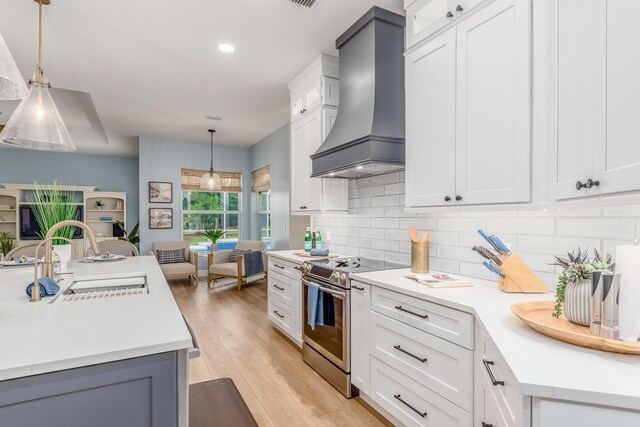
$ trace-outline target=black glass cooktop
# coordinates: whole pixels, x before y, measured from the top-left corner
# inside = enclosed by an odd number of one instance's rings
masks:
[[[348,273],[363,273],[375,271],[405,268],[409,266],[407,265],[372,259],[360,257],[352,257],[350,258],[335,258],[323,260],[313,260],[308,262],[316,266],[325,268],[329,270],[336,270]]]

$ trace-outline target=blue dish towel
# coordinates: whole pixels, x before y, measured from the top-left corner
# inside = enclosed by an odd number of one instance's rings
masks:
[[[323,292],[319,290],[320,285],[313,282],[309,282],[309,286],[307,298],[307,309],[308,317],[307,322],[314,331],[316,325],[324,325],[324,315]]]
[[[310,251],[310,255],[313,256],[328,256],[329,254],[329,250],[327,249],[313,249]]]
[[[49,278],[40,278],[38,281],[40,288],[40,293],[41,297],[48,297],[56,295],[60,288],[53,279]],[[34,285],[33,281],[26,287],[26,293],[30,298],[32,294],[32,289]]]
[[[264,273],[263,255],[261,251],[250,251],[243,254],[244,259],[245,273],[247,277],[249,277],[257,274]]]

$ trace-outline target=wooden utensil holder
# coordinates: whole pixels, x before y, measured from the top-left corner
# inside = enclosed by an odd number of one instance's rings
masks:
[[[499,267],[505,277],[499,277],[498,285],[500,290],[510,293],[546,293],[550,291],[547,287],[539,278],[516,253],[512,252],[504,255],[498,255],[502,263]]]

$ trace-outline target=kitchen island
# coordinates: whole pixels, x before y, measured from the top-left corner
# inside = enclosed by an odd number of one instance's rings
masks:
[[[69,263],[69,271],[74,274],[64,275],[59,295],[31,304],[23,289],[33,280],[33,268],[13,267],[0,269],[0,340],[3,350],[0,354],[0,419],[3,425],[83,425],[89,419],[92,426],[125,425],[186,426],[188,391],[188,351],[193,345],[193,340],[155,258],[150,255],[109,262]],[[56,299],[77,280],[84,278],[116,278],[124,276],[146,277],[146,289],[138,295],[134,295],[66,302]]]

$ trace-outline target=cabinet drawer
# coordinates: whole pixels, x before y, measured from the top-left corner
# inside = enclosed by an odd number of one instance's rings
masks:
[[[281,260],[281,259],[269,256],[268,261],[268,268],[269,272],[275,272],[281,274],[290,278],[296,280],[300,279],[300,273],[298,269],[300,265],[290,262]]]
[[[296,281],[284,275],[274,272],[268,276],[268,288],[270,296],[274,295],[285,303],[290,306],[295,306],[294,302],[294,287],[296,283],[300,286]]]
[[[477,363],[475,368],[481,372],[480,376],[485,378],[491,386],[492,390],[501,412],[509,425],[519,426],[522,425],[523,413],[525,402],[524,397],[520,394],[518,384],[513,374],[504,360],[492,339],[485,332],[482,335],[480,346],[481,357]]]
[[[464,410],[376,358],[372,356],[371,363],[371,395],[372,399],[404,424],[408,426],[465,427],[472,425],[473,419],[472,414]]]
[[[371,354],[398,370],[408,375],[413,379],[468,411],[473,412],[473,352],[464,348],[377,313],[372,313],[371,321]]]
[[[293,309],[277,299],[270,296],[268,300],[268,314],[269,318],[274,324],[282,329],[286,333],[293,338],[294,332],[294,318],[295,318]]]
[[[377,287],[372,289],[372,309],[382,314],[469,349],[473,349],[473,315],[429,302]]]

